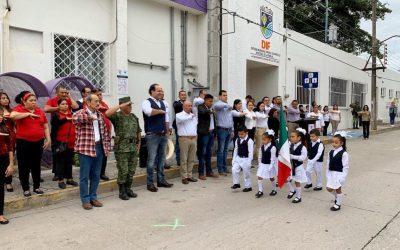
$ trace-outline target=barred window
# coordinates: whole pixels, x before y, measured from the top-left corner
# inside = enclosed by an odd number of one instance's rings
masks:
[[[394,89],[393,91],[393,89],[389,89],[389,97],[390,99],[393,98]]]
[[[363,106],[365,105],[366,89],[366,84],[359,83],[355,82],[353,82],[352,85],[352,103],[355,103],[357,102],[361,105],[359,106]]]
[[[331,106],[335,105],[335,104],[341,107],[346,107],[347,105],[347,80],[340,79],[338,78],[330,77],[330,87],[329,96],[330,94],[329,105]]]
[[[396,98],[399,99],[400,99],[400,91],[396,91]]]
[[[306,88],[303,87],[303,74],[307,72],[308,71],[301,70],[297,70],[296,75],[296,99],[298,100],[300,104],[308,104],[313,101],[316,101],[316,89],[312,89],[311,92],[311,102],[309,98],[310,94],[310,90]]]
[[[106,43],[69,36],[54,34],[54,77],[56,78],[68,76],[79,76],[87,79],[97,88],[102,88],[105,94],[109,93],[110,89],[109,83],[110,81],[109,63],[110,57],[110,52],[109,45]]]
[[[386,88],[382,87],[381,90],[381,97],[386,97]]]

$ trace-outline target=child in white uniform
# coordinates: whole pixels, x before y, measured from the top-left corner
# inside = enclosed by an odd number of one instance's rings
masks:
[[[346,135],[344,131],[335,133],[333,138],[332,145],[334,149],[330,151],[328,160],[327,161],[327,186],[326,184],[327,191],[331,193],[335,198],[335,204],[329,209],[332,211],[336,211],[340,210],[343,198],[342,187],[345,182],[348,173],[349,167],[349,156],[347,152],[346,143]]]
[[[259,150],[258,157],[259,166],[257,171],[258,181],[258,186],[259,190],[257,194],[256,193],[256,198],[260,198],[263,194],[263,179],[270,179],[272,185],[272,189],[269,195],[274,196],[277,194],[276,189],[276,182],[275,178],[277,173],[276,174],[275,164],[277,156],[277,150],[275,145],[274,130],[269,130],[263,134],[262,139],[262,145]]]
[[[253,158],[253,149],[254,143],[252,139],[248,137],[247,129],[244,127],[238,128],[238,138],[235,142],[235,147],[233,155],[232,164],[232,170],[233,186],[230,188],[235,189],[240,188],[240,171],[243,170],[244,180],[244,187],[243,192],[248,192],[252,191],[251,175],[250,171],[251,167],[251,163]]]
[[[303,163],[307,158],[307,150],[305,144],[305,136],[306,132],[303,128],[299,128],[295,130],[297,131],[292,132],[290,136],[290,143],[291,141],[290,150],[290,157],[292,165],[292,174],[291,179],[295,181],[296,190],[294,190],[290,182],[288,182],[289,188],[290,188],[290,192],[287,198],[291,199],[295,194],[296,196],[292,203],[301,203],[301,183],[307,182],[307,178]]]
[[[312,190],[317,191],[321,191],[322,189],[322,171],[324,152],[324,146],[321,142],[319,138],[320,134],[320,132],[318,129],[314,129],[310,131],[310,133],[311,147],[308,153],[308,161],[306,170],[307,180],[307,184],[303,187],[307,189],[308,189],[312,187],[312,182],[311,175],[314,171],[316,175],[316,187]]]

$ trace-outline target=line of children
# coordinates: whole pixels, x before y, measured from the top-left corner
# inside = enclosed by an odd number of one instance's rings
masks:
[[[311,175],[314,171],[316,175],[316,185],[313,190],[316,191],[321,191],[322,189],[322,170],[324,155],[324,146],[321,142],[319,138],[321,132],[317,129],[310,130],[310,134],[311,146],[309,149],[308,156],[308,161],[306,170],[307,180],[307,184],[303,188],[308,189],[312,187],[312,180]]]
[[[262,145],[259,151],[258,156],[258,160],[259,166],[257,171],[258,183],[258,188],[259,190],[255,196],[259,199],[263,194],[263,179],[270,179],[272,185],[271,187],[272,189],[269,195],[274,197],[277,193],[276,188],[276,181],[275,177],[277,176],[277,172],[275,167],[277,158],[277,150],[274,135],[274,130],[269,130],[263,134],[262,139]]]
[[[244,187],[243,192],[248,192],[252,191],[251,172],[250,173],[251,168],[251,164],[253,157],[253,151],[254,143],[252,139],[248,136],[248,132],[245,126],[238,129],[238,138],[235,142],[235,144],[232,162],[232,170],[233,186],[230,188],[235,189],[240,188],[240,173],[242,169],[244,177]]]

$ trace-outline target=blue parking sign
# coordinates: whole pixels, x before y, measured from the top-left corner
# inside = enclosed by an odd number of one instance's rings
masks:
[[[319,78],[319,73],[317,72],[306,72],[304,73],[303,74],[303,88],[318,88]]]

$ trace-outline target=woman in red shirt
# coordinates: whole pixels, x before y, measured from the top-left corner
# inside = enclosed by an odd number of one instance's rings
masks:
[[[50,134],[47,119],[44,112],[40,108],[36,106],[37,102],[37,98],[34,94],[29,92],[24,94],[22,97],[22,104],[15,107],[10,116],[16,123],[16,142],[19,177],[24,193],[25,198],[31,196],[29,182],[29,174],[31,173],[33,181],[33,191],[38,194],[43,194],[43,192],[40,188],[41,166],[41,161],[43,150],[48,148],[51,144]]]
[[[14,120],[10,119],[10,115],[12,111],[11,107],[10,106],[10,99],[6,92],[0,92],[0,107],[3,108],[3,114],[5,125],[7,126],[8,130],[9,138],[10,148],[14,153],[15,151],[15,139],[16,141],[15,125]],[[13,192],[12,179],[12,175],[10,175],[5,179],[6,189],[9,192]]]
[[[51,138],[53,142],[53,153],[55,157],[56,175],[58,179],[58,185],[60,189],[65,189],[67,184],[74,186],[78,186],[78,183],[73,180],[72,171],[72,166],[74,150],[75,136],[75,126],[72,122],[72,113],[69,108],[68,104],[67,99],[63,98],[57,101],[58,111],[54,113],[51,119]],[[60,152],[60,145],[62,144],[66,145],[65,151]],[[65,184],[64,178],[68,179]]]

